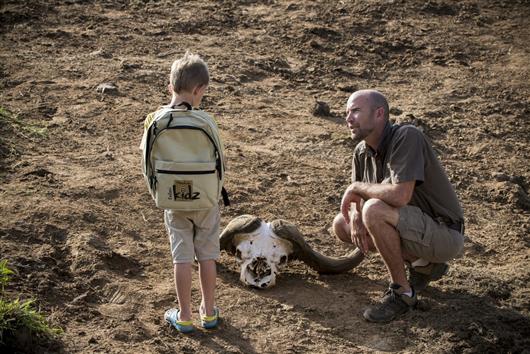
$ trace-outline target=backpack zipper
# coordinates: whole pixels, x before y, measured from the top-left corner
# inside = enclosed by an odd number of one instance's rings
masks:
[[[159,173],[166,174],[185,175],[196,175],[211,174],[216,172],[216,170],[212,170],[194,171],[179,171],[165,170],[157,169],[156,172]]]

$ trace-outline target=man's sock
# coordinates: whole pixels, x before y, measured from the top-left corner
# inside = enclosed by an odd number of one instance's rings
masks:
[[[412,289],[408,291],[401,294],[402,295],[408,296],[409,297],[413,297],[414,293],[413,289],[411,288]]]
[[[430,262],[421,258],[419,258],[411,264],[413,268],[416,267],[420,267],[427,266]]]

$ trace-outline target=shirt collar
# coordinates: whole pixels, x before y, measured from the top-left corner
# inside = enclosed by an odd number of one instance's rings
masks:
[[[380,141],[376,150],[372,149],[365,141],[362,141],[362,145],[360,145],[360,152],[364,153],[365,152],[372,156],[377,157],[385,154],[390,142],[394,125],[387,121],[384,128]]]
[[[393,128],[393,124],[392,124],[388,121],[387,121],[383,130],[383,132],[382,137],[378,146],[375,153],[375,156],[377,156],[385,153],[388,147],[391,140]]]

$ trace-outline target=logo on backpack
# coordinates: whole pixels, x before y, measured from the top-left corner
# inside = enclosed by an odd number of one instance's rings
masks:
[[[168,200],[181,201],[197,200],[200,199],[200,192],[193,192],[193,181],[176,181],[174,185],[170,189],[168,195]]]

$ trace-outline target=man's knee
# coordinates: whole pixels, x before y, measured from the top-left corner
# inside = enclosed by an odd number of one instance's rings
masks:
[[[335,235],[340,241],[345,242],[351,243],[351,237],[348,231],[349,226],[346,222],[342,214],[340,213],[334,218],[333,223],[333,231]]]
[[[364,222],[368,227],[382,222],[384,221],[384,217],[388,209],[388,205],[384,202],[382,200],[373,198],[366,201],[365,202],[362,209],[362,217]]]

